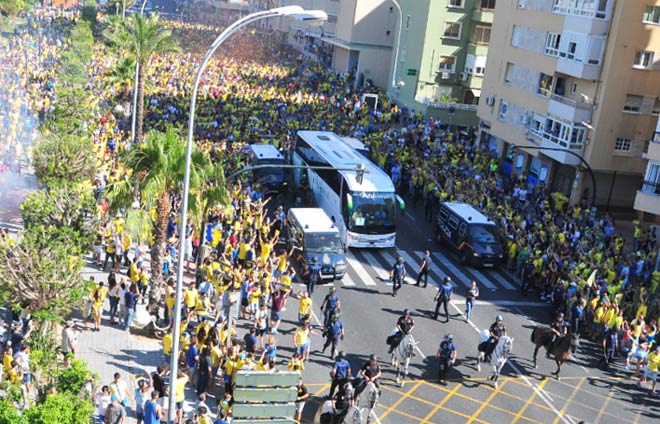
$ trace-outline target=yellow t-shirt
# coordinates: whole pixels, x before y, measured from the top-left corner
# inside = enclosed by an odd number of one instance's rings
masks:
[[[187,308],[191,309],[195,308],[196,304],[197,304],[198,294],[197,290],[194,288],[188,288],[183,291],[183,292],[185,304],[186,304]]]
[[[308,331],[303,329],[304,328],[298,328],[294,334],[294,342],[296,346],[300,346],[306,344],[308,339]]]
[[[648,370],[652,372],[657,372],[659,368],[660,364],[660,353],[656,354],[655,352],[652,352],[647,355],[648,366]]]
[[[308,309],[308,306],[310,309],[314,301],[309,297],[301,297],[299,301],[299,314],[303,314],[307,313]]]
[[[286,275],[282,275],[280,282],[283,291],[287,292],[291,290],[291,278],[289,275],[285,274]]]
[[[184,377],[177,378],[175,382],[175,401],[178,402],[183,402],[185,399],[185,387],[189,380],[189,376],[182,376]]]
[[[162,342],[163,344],[163,351],[165,355],[169,355],[171,351],[173,338],[171,333],[168,333],[163,336]]]

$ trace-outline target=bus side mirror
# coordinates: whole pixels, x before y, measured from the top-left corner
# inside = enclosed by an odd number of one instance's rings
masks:
[[[405,212],[405,203],[404,199],[400,196],[399,195],[395,195],[397,203],[399,207],[398,212],[399,215],[403,215]]]

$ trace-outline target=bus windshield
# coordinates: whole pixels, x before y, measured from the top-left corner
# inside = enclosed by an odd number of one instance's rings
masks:
[[[495,232],[495,225],[470,225],[470,235],[473,242],[487,244],[496,243],[497,238]]]
[[[339,233],[305,233],[305,251],[312,253],[330,253],[343,251]]]
[[[353,192],[348,196],[352,204],[348,226],[350,230],[358,233],[375,234],[382,234],[393,233],[395,230],[395,208],[396,202],[394,193],[358,192]]]
[[[255,174],[260,177],[265,177],[269,175],[277,175],[279,176],[284,175],[284,167],[269,167],[267,168],[263,168],[255,170]],[[260,159],[255,165],[284,165],[284,160],[280,159]]]

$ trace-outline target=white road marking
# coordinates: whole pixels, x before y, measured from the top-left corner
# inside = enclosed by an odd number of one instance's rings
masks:
[[[441,253],[436,251],[431,253],[433,259],[435,260],[437,264],[443,264],[447,268],[448,268],[453,275],[461,281],[459,281],[464,287],[469,288],[471,285],[471,279],[469,278],[454,266],[452,262]],[[419,252],[414,252],[419,255]]]
[[[374,412],[376,411],[372,409],[370,412],[371,417],[373,417],[377,424],[382,424],[378,417],[378,415]]]
[[[574,420],[569,416],[563,414],[554,406],[553,401],[547,393],[537,385],[531,382],[527,377],[523,375],[519,368],[515,364],[508,360],[505,365],[509,365],[518,376],[534,391],[555,414],[560,420],[566,424],[575,424]],[[451,306],[461,315],[464,313],[455,305],[454,301],[450,301]],[[471,327],[478,333],[481,331],[475,324],[470,321],[468,321]]]
[[[362,253],[369,263],[377,272],[376,278],[384,282],[388,285],[392,284],[389,277],[389,270],[384,269],[380,263],[371,252],[367,251],[363,251]]]
[[[414,258],[409,255],[406,251],[402,250],[398,250],[398,254],[404,259],[407,271],[407,275],[406,279],[407,283],[411,285],[416,283],[416,280],[413,279],[410,273],[414,269],[415,273],[419,270],[420,264],[417,263]]]
[[[350,250],[346,252],[346,257],[348,261],[351,266],[355,271],[362,282],[363,283],[368,286],[375,286],[376,282],[373,279],[368,273],[359,260],[358,260]]]
[[[547,305],[543,302],[527,301],[520,301],[498,300],[489,301],[481,300],[477,300],[476,303],[478,305],[482,305],[505,306],[511,306],[534,307],[539,307]],[[522,316],[526,314],[521,313]]]
[[[477,283],[482,285],[491,290],[496,290],[497,288],[490,280],[490,279],[476,269],[471,269],[472,274],[478,279]]]
[[[409,212],[405,212],[405,216],[406,216],[413,221],[417,221],[416,220]]]
[[[506,289],[509,290],[516,290],[516,287],[512,284],[505,278],[497,272],[492,270],[487,274],[489,275],[493,278],[501,285]]]
[[[341,280],[338,280],[342,285],[347,286],[356,286],[356,284],[346,272],[344,276]]]

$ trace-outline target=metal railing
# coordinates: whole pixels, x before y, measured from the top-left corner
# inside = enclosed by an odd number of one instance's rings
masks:
[[[417,97],[414,101],[442,110],[446,110],[452,108],[452,107],[456,110],[477,111],[478,105],[473,104],[469,104],[450,102],[439,102],[433,101],[428,98],[421,98]]]
[[[550,99],[552,100],[574,108],[588,110],[592,109],[592,104],[584,102],[578,101],[556,94],[551,94]]]

